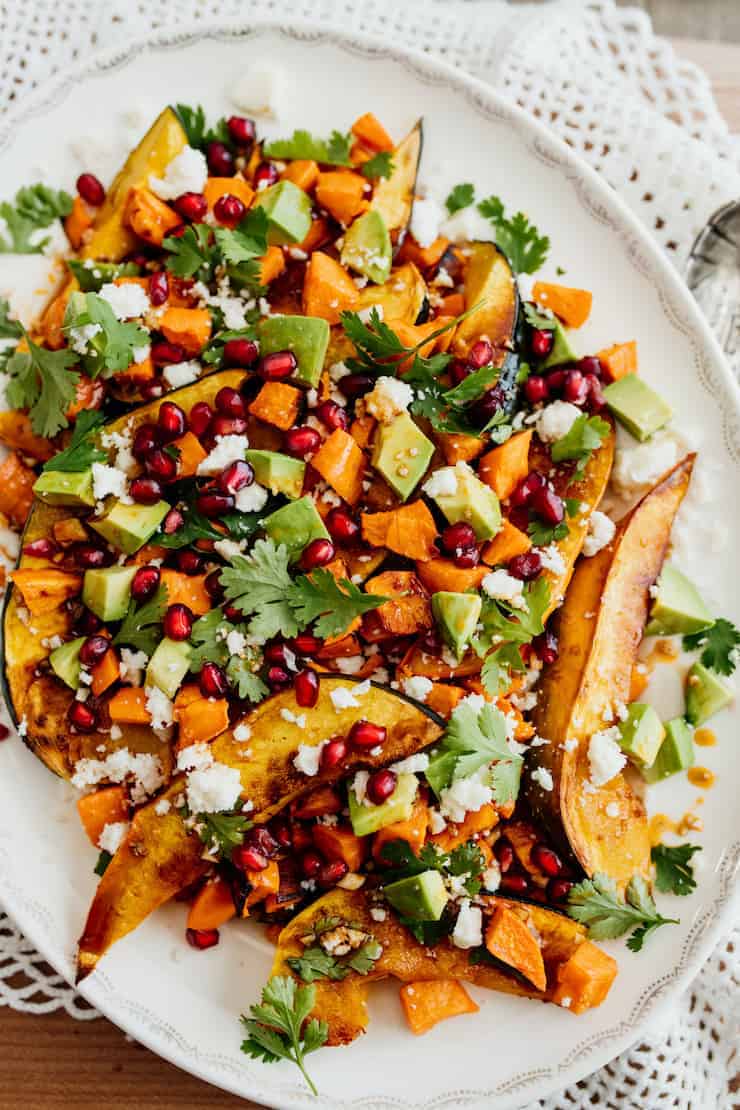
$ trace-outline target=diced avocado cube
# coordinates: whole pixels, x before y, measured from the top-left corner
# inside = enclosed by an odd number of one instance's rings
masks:
[[[85,641],[85,637],[80,637],[61,645],[50,653],[49,660],[52,669],[59,679],[72,689],[77,690],[79,683],[79,678],[81,667],[79,656],[81,647]]]
[[[92,479],[92,468],[79,472],[73,472],[53,471],[43,472],[36,481],[33,488],[35,495],[41,500],[50,505],[69,506],[93,506],[95,502]]]
[[[577,362],[579,357],[571,345],[568,334],[559,321],[557,321],[553,330],[553,345],[549,355],[542,365],[543,370],[565,363]]]
[[[246,459],[253,468],[257,482],[275,494],[281,493],[292,499],[300,498],[302,491],[305,472],[305,462],[282,453],[265,450],[251,449],[246,451]]]
[[[432,594],[432,609],[435,620],[442,633],[444,640],[460,659],[473,637],[481,613],[482,603],[480,595],[442,591]]]
[[[668,721],[665,726],[665,736],[651,767],[642,769],[643,776],[648,783],[654,783],[692,766],[695,759],[693,740],[693,731],[684,718],[680,717]]]
[[[418,788],[418,781],[415,774],[399,774],[394,792],[386,801],[379,805],[373,804],[366,799],[359,803],[351,782],[348,793],[350,819],[354,833],[358,836],[364,836],[373,833],[386,826],[397,822],[407,820],[411,815]]]
[[[672,409],[657,393],[633,372],[613,382],[604,389],[604,395],[609,408],[617,420],[639,441],[646,441],[672,418]]]
[[[311,198],[291,181],[283,180],[259,193],[254,205],[264,208],[267,215],[269,225],[267,238],[269,244],[301,243],[306,237],[311,227]]]
[[[131,583],[138,567],[113,567],[87,570],[84,575],[82,597],[83,604],[104,621],[114,621],[123,619],[127,612],[131,595]]]
[[[319,382],[330,337],[330,327],[326,320],[316,317],[309,317],[297,315],[273,315],[263,319],[259,326],[260,352],[266,354],[288,350],[292,351],[296,358],[298,366],[294,376],[296,380],[313,387]]]
[[[133,554],[148,541],[156,531],[171,507],[166,501],[159,501],[152,505],[133,504],[129,505],[120,501],[116,501],[100,518],[88,520],[89,525],[116,549],[128,554]]]
[[[319,538],[329,538],[329,533],[325,527],[312,499],[307,495],[271,513],[264,521],[265,532],[277,545],[284,544],[288,549],[292,560],[298,559],[306,546],[313,540]]]
[[[390,276],[392,261],[392,248],[390,236],[384,219],[379,211],[372,209],[353,221],[345,235],[341,255],[342,264],[347,266],[378,284],[384,283]]]
[[[454,493],[439,493],[434,495],[434,499],[442,512],[450,523],[465,521],[471,525],[478,540],[490,539],[500,531],[502,524],[502,519],[499,499],[493,490],[479,479],[466,463],[457,463],[454,468],[447,468],[453,471],[456,487]]]
[[[441,752],[436,755],[432,754],[427,768],[424,773],[426,780],[438,798],[443,790],[451,783],[456,765],[459,758],[459,752],[450,751],[448,752]]]
[[[404,502],[424,475],[434,452],[434,445],[418,427],[408,413],[403,412],[386,424],[381,424],[376,434],[372,460],[373,465]]]
[[[667,563],[663,568],[656,584],[655,595],[650,614],[650,618],[645,631],[647,635],[669,635],[680,634],[685,635],[698,632],[710,627],[715,622],[696,588],[677,568]]]
[[[430,869],[417,875],[407,877],[385,886],[383,892],[388,901],[401,916],[416,921],[438,921],[441,917],[449,897],[439,870]]]
[[[733,693],[720,679],[716,674],[699,662],[694,662],[688,673],[686,687],[686,716],[689,722],[698,727],[732,703],[734,697]]]
[[[629,706],[626,719],[620,722],[619,727],[621,735],[620,746],[631,761],[641,767],[650,767],[654,762],[665,736],[665,729],[655,709],[650,705],[642,703],[633,703]]]
[[[174,697],[189,669],[191,650],[190,646],[187,642],[171,640],[165,637],[157,646],[148,664],[146,672],[146,686],[155,686],[171,699]]]

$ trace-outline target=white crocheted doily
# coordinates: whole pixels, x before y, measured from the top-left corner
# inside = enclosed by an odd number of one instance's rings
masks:
[[[501,93],[541,119],[605,177],[635,211],[682,272],[696,234],[721,204],[740,197],[740,142],[731,136],[714,102],[708,80],[698,68],[677,58],[668,44],[656,38],[643,11],[615,7],[613,0],[556,0],[544,5],[510,5],[501,0],[198,0],[64,0],[11,0],[0,7],[0,110],[5,109],[53,73],[94,51],[155,27],[180,26],[190,22],[259,17],[309,17],[335,27],[359,30],[428,50],[495,86]],[[672,1007],[669,1026],[656,1028],[650,1038],[574,1087],[535,1105],[547,1110],[570,1110],[592,1106],[612,1110],[714,1110],[732,1106],[729,1078],[740,1070],[736,1041],[740,1027],[740,929],[716,950],[683,1000]],[[39,1014],[61,1008],[81,1020],[96,1016],[64,981],[40,959],[7,918],[0,914],[0,1004]]]

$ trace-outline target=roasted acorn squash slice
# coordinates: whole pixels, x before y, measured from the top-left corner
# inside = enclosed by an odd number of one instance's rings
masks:
[[[422,120],[419,120],[409,133],[393,151],[392,158],[394,169],[388,178],[380,180],[375,188],[371,207],[382,215],[395,246],[399,246],[410,222],[415,189],[423,142],[423,133]]]

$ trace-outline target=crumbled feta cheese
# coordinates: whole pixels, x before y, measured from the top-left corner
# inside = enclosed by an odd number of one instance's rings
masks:
[[[181,152],[167,165],[164,176],[160,179],[153,175],[149,175],[149,187],[161,200],[172,200],[188,192],[202,193],[208,177],[208,169],[206,159],[202,152],[186,145]]]
[[[501,873],[498,865],[493,859],[491,863],[482,875],[483,888],[488,892],[494,893],[499,887],[501,879]]]
[[[356,772],[353,780],[351,786],[357,800],[358,804],[363,805],[364,804],[369,805],[370,803],[366,796],[367,785],[369,778],[369,772],[365,770],[361,770]]]
[[[227,633],[226,642],[226,646],[230,656],[240,656],[244,654],[246,650],[246,636],[235,628]]]
[[[225,559],[229,561],[242,552],[242,543],[228,539],[214,541],[214,549]]]
[[[554,786],[552,775],[548,769],[540,766],[535,768],[531,773],[531,779],[535,782],[544,790],[548,792],[552,792]]]
[[[151,304],[146,292],[142,286],[134,282],[125,282],[118,285],[112,282],[103,284],[98,295],[109,304],[118,320],[124,320],[143,316],[149,311]]]
[[[441,791],[440,799],[440,810],[443,816],[456,823],[461,823],[465,818],[466,813],[479,811],[482,807],[493,800],[493,793],[491,788],[485,780],[488,775],[488,768],[484,767],[470,776],[454,781],[451,786]]]
[[[163,816],[169,813],[172,807],[170,800],[166,798],[161,798],[155,803],[154,810],[158,816]]]
[[[99,462],[93,462],[92,467],[93,493],[96,500],[102,500],[108,496],[113,496],[124,501],[128,497],[127,475],[115,468]]]
[[[439,810],[435,808],[431,808],[429,812],[429,825],[431,833],[435,835],[444,831],[447,827],[447,823],[445,819],[441,814]]]
[[[359,318],[364,324],[369,324],[375,314],[380,321],[384,321],[384,306],[381,304],[370,304],[360,310],[357,314]]]
[[[572,998],[569,996],[565,996],[561,998],[559,1005],[564,1008],[570,1008],[572,1004]]]
[[[618,725],[610,728],[594,733],[589,740],[588,756],[590,765],[590,781],[594,787],[599,787],[610,781],[619,773],[626,762],[626,757],[621,748],[619,742],[621,735]]]
[[[216,436],[216,445],[206,457],[200,463],[197,470],[198,476],[210,476],[219,474],[226,466],[235,461],[244,459],[249,445],[248,437],[242,435]]]
[[[212,765],[214,760],[212,752],[208,744],[204,742],[199,742],[188,746],[179,752],[177,758],[177,768],[179,771],[202,770]]]
[[[317,774],[320,766],[321,753],[326,741],[323,741],[317,745],[300,744],[297,753],[293,760],[293,764],[296,769],[307,776],[312,777]]]
[[[81,325],[70,328],[67,334],[70,345],[73,351],[82,355],[87,354],[89,341],[97,335],[102,329],[100,325],[95,323]]]
[[[541,561],[541,566],[545,569],[550,571],[554,574],[559,576],[565,573],[566,567],[563,557],[555,542],[545,547],[538,549]]]
[[[665,436],[653,438],[636,446],[623,446],[618,439],[615,461],[610,480],[617,492],[627,497],[635,496],[647,486],[652,485],[657,479],[674,465],[679,455],[679,445],[671,438]]]
[[[251,115],[262,115],[276,119],[280,113],[281,101],[285,86],[285,71],[273,65],[265,63],[253,65],[239,76],[230,89],[230,98],[236,108]]]
[[[295,724],[298,728],[303,729],[306,727],[306,714],[295,714],[290,708],[285,707],[280,710],[280,715],[286,722]]]
[[[172,726],[174,720],[173,713],[173,703],[167,695],[156,686],[145,687],[145,701],[146,707],[151,717],[152,728],[156,731],[165,730]]]
[[[214,760],[211,765],[201,770],[193,770],[187,776],[187,788],[186,793],[188,806],[191,813],[202,813],[223,812],[234,808],[241,794],[241,779],[238,769]]]
[[[595,509],[588,520],[588,531],[582,549],[584,556],[592,557],[610,543],[616,531],[616,525],[607,515]]]
[[[162,375],[169,387],[173,389],[179,388],[190,384],[198,379],[201,373],[201,364],[194,360],[191,360],[182,362],[170,364],[164,367]]]
[[[605,809],[607,816],[613,819],[619,816],[620,809],[618,803],[614,802],[610,802]]]
[[[558,400],[546,405],[537,416],[536,425],[537,434],[544,443],[553,443],[567,434],[570,430],[575,420],[582,415],[580,409],[571,403]]]
[[[407,410],[415,397],[412,388],[406,383],[397,378],[388,376],[380,376],[376,381],[374,388],[366,394],[364,399],[366,410],[381,423],[389,423],[399,415]]]
[[[482,912],[480,908],[472,905],[468,898],[462,900],[456,923],[451,938],[453,945],[461,949],[468,949],[478,947],[483,944],[482,923]]]
[[[366,681],[358,684],[351,690],[344,687],[339,687],[331,690],[329,695],[335,710],[337,712],[347,708],[359,708],[359,703],[356,698],[366,695],[370,688],[370,683],[368,679]]]
[[[142,651],[134,651],[125,647],[121,647],[120,652],[119,674],[122,681],[126,681],[132,685],[137,686],[141,685],[143,674],[148,662],[146,654]]]
[[[233,736],[236,741],[240,743],[247,742],[251,736],[251,727],[245,723],[241,723],[235,727],[233,731]]]
[[[438,202],[432,197],[416,198],[413,204],[410,226],[411,233],[421,248],[429,247],[438,238],[440,225],[444,217],[444,213]]]
[[[123,821],[124,822],[112,822],[105,825],[99,837],[97,846],[102,851],[109,853],[111,856],[115,854],[126,835],[131,823]]]
[[[453,496],[457,493],[458,483],[456,472],[454,467],[442,467],[432,473],[429,478],[422,487],[423,492],[427,494],[430,498],[434,499],[440,496]]]
[[[235,497],[235,503],[236,509],[240,512],[258,512],[266,505],[268,498],[268,491],[262,486],[255,482],[239,490]]]
[[[384,922],[387,918],[387,911],[383,907],[377,906],[372,906],[370,909],[370,915],[373,920],[377,922]]]
[[[352,675],[357,674],[363,667],[365,663],[365,659],[363,655],[354,655],[356,656],[338,657],[336,661],[337,666],[340,673]]]
[[[504,569],[498,569],[487,574],[482,581],[482,588],[488,596],[505,602],[514,608],[526,609],[526,602],[523,596],[523,581],[511,575]]]
[[[123,734],[122,729],[116,724],[112,724],[110,731],[110,738],[115,741],[121,738]],[[98,750],[105,751],[105,747],[103,744]]]
[[[412,676],[401,680],[401,685],[404,693],[408,696],[424,704],[433,688],[433,682],[424,676]]]
[[[139,753],[134,755],[126,748],[120,748],[110,754],[103,760],[83,759],[77,762],[71,782],[77,789],[86,789],[107,780],[113,783],[121,783],[128,778],[132,778],[131,795],[132,801],[137,805],[161,787],[164,781],[161,762],[158,757],[148,753]],[[20,726],[18,731],[22,735]]]
[[[419,752],[405,758],[391,765],[389,768],[397,774],[422,773],[429,767],[429,756],[424,752]]]

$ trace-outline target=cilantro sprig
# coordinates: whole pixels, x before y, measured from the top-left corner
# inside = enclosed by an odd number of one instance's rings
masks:
[[[389,178],[392,174],[395,168],[391,153],[387,151],[377,153],[362,164],[361,171],[364,176],[372,181],[384,178]]]
[[[243,1052],[253,1058],[269,1063],[284,1059],[296,1064],[313,1094],[319,1093],[305,1068],[305,1056],[323,1046],[328,1038],[328,1023],[313,1018],[308,1020],[317,998],[314,985],[299,986],[293,978],[286,976],[273,976],[262,991],[261,1002],[250,1007],[249,1016],[243,1015],[241,1019],[247,1035],[241,1046]]]
[[[686,843],[681,845],[671,846],[660,844],[653,846],[651,850],[651,859],[656,869],[655,887],[661,892],[684,896],[690,894],[696,887],[691,860],[694,854],[701,850],[701,846]]]
[[[477,206],[479,213],[489,220],[493,227],[496,243],[507,256],[514,270],[519,273],[534,273],[545,263],[550,246],[550,239],[546,236],[541,236],[536,228],[521,211],[510,218],[506,215],[504,204],[498,196],[493,195],[479,202]]]
[[[577,460],[575,477],[579,477],[583,474],[586,465],[594,450],[598,450],[612,429],[609,423],[597,415],[589,416],[584,413],[577,417],[568,432],[551,444],[551,459],[556,463],[569,460]]]
[[[688,634],[683,637],[683,646],[686,651],[701,650],[700,660],[703,665],[725,676],[730,676],[736,669],[740,655],[740,630],[731,622],[723,618],[719,618],[708,628],[696,633]]]
[[[466,208],[473,204],[475,197],[475,193],[474,186],[470,183],[462,183],[455,186],[450,192],[445,201],[446,208],[449,214],[453,216],[456,212]]]
[[[489,780],[495,801],[501,806],[515,800],[518,794],[523,758],[515,753],[508,746],[506,722],[502,712],[488,703],[478,710],[463,701],[453,712],[446,729],[425,773],[427,781],[437,796],[454,782],[470,776],[489,765]]]
[[[210,854],[225,860],[230,860],[233,850],[243,844],[245,834],[252,826],[252,822],[241,813],[214,813],[199,814],[195,828],[202,842]]]
[[[296,159],[311,160],[328,165],[351,166],[350,151],[352,136],[334,129],[327,140],[318,138],[305,129],[296,129],[290,138],[272,140],[264,144],[263,152],[266,157],[288,160]]]
[[[550,601],[550,585],[543,576],[524,586],[523,595],[523,608],[514,608],[502,601],[484,597],[480,620],[480,629],[473,642],[474,651],[484,659],[481,676],[485,690],[495,696],[510,685],[513,672],[522,672],[524,668],[519,646],[526,644],[543,632],[545,614]]]
[[[186,134],[189,146],[205,151],[209,143],[213,141],[219,141],[231,147],[232,142],[226,121],[223,117],[219,118],[213,127],[208,127],[204,110],[201,105],[191,106],[179,103],[173,109]]]
[[[305,983],[311,983],[316,980],[327,979],[333,981],[342,981],[353,971],[361,975],[367,975],[382,953],[382,947],[374,937],[367,935],[367,939],[362,944],[340,957],[327,953],[320,943],[313,943],[306,947],[300,957],[288,958],[287,962],[292,971]],[[352,930],[356,927],[350,922],[343,922],[339,917],[329,917],[315,923],[312,928],[313,936],[320,942],[321,936],[343,924]]]
[[[168,591],[162,583],[152,598],[137,607],[136,602],[132,600],[118,632],[113,640],[114,644],[123,644],[144,652],[150,658],[162,637],[161,624],[168,605]]]
[[[309,575],[300,576],[290,588],[288,601],[296,617],[304,627],[316,620],[315,633],[322,638],[334,636],[345,630],[356,617],[376,608],[388,599],[379,595],[362,593],[356,585],[346,578],[337,581],[329,570],[318,568]]]
[[[96,410],[84,410],[78,414],[69,444],[44,464],[42,471],[82,472],[88,469],[95,462],[103,462],[107,460],[107,453],[100,448],[95,441],[95,434],[105,421],[103,415]]]
[[[465,877],[463,885],[467,896],[473,898],[479,893],[482,883],[481,877],[486,865],[480,848],[475,841],[469,840],[452,849],[449,853],[444,852],[435,845],[427,844],[422,847],[417,857],[405,840],[394,840],[383,845],[382,863],[390,869],[384,876],[385,880],[394,882],[400,879],[420,874],[431,869],[439,871],[444,878],[456,878]]]
[[[586,879],[572,887],[569,893],[567,910],[571,917],[588,927],[588,935],[595,940],[615,938],[632,931],[626,945],[632,952],[639,952],[650,935],[662,925],[680,923],[675,919],[668,919],[659,914],[645,879],[637,875],[633,876],[627,886],[624,899],[620,896],[615,881],[606,874],[598,873],[591,879]]]
[[[56,219],[68,216],[72,207],[72,197],[67,193],[38,183],[18,190],[12,203],[7,201],[0,204],[0,214],[7,230],[7,235],[0,235],[0,253],[17,253],[26,254],[41,253],[48,242],[50,237],[39,237],[36,233],[51,226]]]
[[[246,632],[245,626],[232,623],[224,617],[223,611],[220,607],[210,611],[194,623],[191,634],[190,673],[199,673],[204,662],[214,662],[225,669],[227,678],[239,698],[257,703],[270,692],[258,673],[263,661],[261,653],[254,646],[246,645],[243,653],[231,655],[226,641],[230,632]]]
[[[149,333],[137,323],[119,321],[107,300],[96,293],[75,292],[71,296],[66,310],[63,329],[72,347],[72,358],[77,357],[91,378],[108,377],[129,367],[135,360],[135,349],[146,347],[149,341]],[[80,349],[74,352],[74,337],[76,329],[85,327],[97,329]]]
[[[28,409],[33,432],[49,439],[68,424],[67,412],[75,398],[79,372],[72,369],[77,360],[76,354],[68,349],[50,351],[36,345],[22,328],[27,350],[17,351],[8,359],[4,369],[10,379],[6,391],[7,399],[11,408]]]
[[[260,278],[260,260],[267,249],[267,217],[263,208],[259,207],[250,210],[236,228],[211,228],[205,224],[189,225],[180,237],[169,236],[164,239],[163,246],[169,253],[166,264],[168,270],[181,278],[195,278],[207,283],[212,280],[218,267],[223,267],[234,285],[257,295],[263,290]]]

